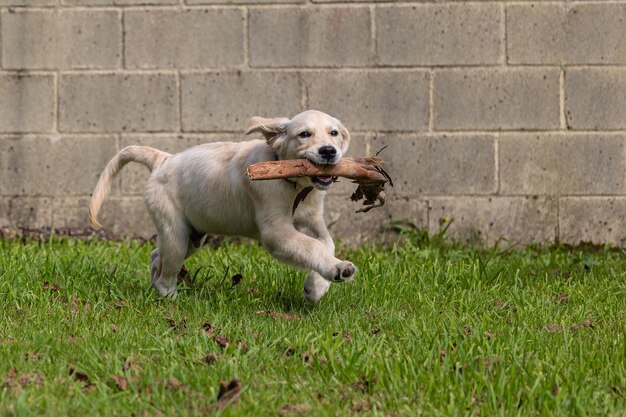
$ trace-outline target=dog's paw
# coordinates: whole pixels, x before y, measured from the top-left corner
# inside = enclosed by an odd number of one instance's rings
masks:
[[[158,285],[158,281],[157,283],[153,283],[153,287],[157,292],[160,297],[167,299],[175,300],[177,298],[178,294],[176,287],[169,287]]]
[[[316,303],[320,301],[328,291],[332,283],[321,276],[315,273],[310,273],[307,279],[304,284],[303,293],[306,300],[312,303]]]
[[[332,280],[334,282],[343,282],[352,280],[357,271],[356,266],[352,263],[348,261],[343,261],[335,265],[334,270],[334,274]]]

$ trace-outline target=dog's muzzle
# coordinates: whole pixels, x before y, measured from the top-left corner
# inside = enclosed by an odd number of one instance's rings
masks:
[[[312,178],[312,182],[317,185],[321,186],[325,188],[330,187],[332,184],[337,178],[338,177],[328,176],[315,176],[313,177]]]

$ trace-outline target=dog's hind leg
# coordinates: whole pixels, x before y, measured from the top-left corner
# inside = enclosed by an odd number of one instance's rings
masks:
[[[156,289],[160,296],[176,298],[177,294],[176,286],[179,273],[182,267],[188,249],[189,241],[185,229],[165,232],[159,231],[158,238],[158,245],[156,259],[152,267],[152,286]]]
[[[152,251],[151,254],[151,282],[153,282],[159,277],[161,270],[161,262],[159,254],[159,250],[158,247]]]
[[[154,283],[160,278],[162,266],[161,265],[161,258],[159,254],[159,248],[157,248],[151,252],[151,281],[153,286],[158,290],[157,285]],[[191,237],[188,242],[188,246],[187,251],[185,255],[185,259],[189,257],[200,249],[204,243],[208,235],[202,235],[204,236]],[[174,298],[176,296],[174,291],[173,296]],[[160,295],[165,295],[163,294],[159,291]]]
[[[189,229],[182,214],[178,212],[163,190],[156,187],[146,194],[146,204],[157,229],[157,247],[151,254],[151,283],[160,296],[173,298],[177,297],[176,285],[179,273],[190,246],[190,237]]]

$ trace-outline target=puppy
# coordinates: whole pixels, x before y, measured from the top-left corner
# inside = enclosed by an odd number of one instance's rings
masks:
[[[226,142],[203,144],[177,154],[171,154],[143,146],[130,146],[123,149],[109,162],[101,175],[91,198],[89,211],[91,224],[98,228],[97,214],[104,200],[109,194],[113,177],[129,162],[139,162],[152,171],[144,192],[145,203],[157,230],[157,248],[151,253],[151,283],[160,295],[175,298],[177,277],[184,260],[200,248],[208,234],[240,236],[256,239],[278,260],[296,267],[310,271],[304,285],[303,294],[308,301],[317,302],[324,296],[333,282],[341,282],[353,279],[357,269],[353,263],[335,257],[335,246],[323,219],[324,195],[334,182],[331,176],[309,177],[252,182],[245,173],[248,166],[255,162],[292,159],[306,159],[318,165],[330,165],[338,163],[348,149],[351,135],[339,120],[319,111],[308,110],[290,119],[252,117],[246,134],[261,133],[265,140],[252,140],[240,143]],[[313,188],[298,205],[295,201],[308,186]]]

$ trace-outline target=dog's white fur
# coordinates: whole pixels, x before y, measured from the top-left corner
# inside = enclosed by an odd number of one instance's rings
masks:
[[[207,234],[234,235],[258,239],[269,252],[280,261],[310,271],[304,285],[304,295],[309,301],[318,302],[325,294],[332,283],[351,280],[357,271],[353,263],[335,258],[335,246],[323,219],[323,207],[325,192],[331,183],[326,177],[320,181],[306,177],[288,180],[250,181],[245,172],[247,167],[255,162],[305,158],[317,164],[336,164],[347,151],[351,135],[339,120],[319,111],[309,110],[297,115],[290,120],[286,118],[267,119],[259,117],[252,118],[246,134],[261,132],[266,140],[252,140],[238,143],[228,142],[204,144],[174,155],[144,146],[130,146],[123,149],[108,163],[97,184],[91,199],[89,212],[92,225],[98,227],[97,214],[110,189],[113,177],[129,162],[140,162],[152,171],[144,192],[144,199],[157,230],[158,246],[151,254],[151,283],[161,296],[176,297],[177,277],[185,259],[201,247]],[[295,197],[306,187],[314,188],[292,215]]]

